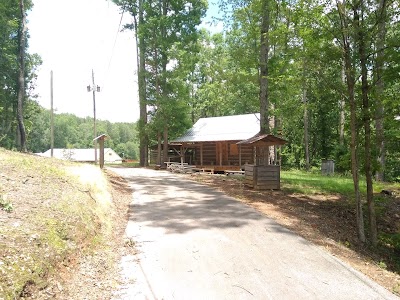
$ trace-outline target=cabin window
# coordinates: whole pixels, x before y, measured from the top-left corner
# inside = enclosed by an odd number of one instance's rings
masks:
[[[230,155],[237,155],[239,154],[238,149],[238,145],[236,144],[230,144]]]

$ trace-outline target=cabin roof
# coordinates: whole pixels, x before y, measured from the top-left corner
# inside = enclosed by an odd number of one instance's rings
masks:
[[[249,114],[217,117],[201,118],[182,136],[170,142],[172,143],[201,142],[228,141],[239,141],[251,138],[259,132],[260,128],[260,114],[258,113]]]
[[[283,145],[288,142],[287,141],[283,139],[273,135],[269,134],[256,134],[256,135],[248,139],[239,142],[236,144],[242,144],[265,145]]]

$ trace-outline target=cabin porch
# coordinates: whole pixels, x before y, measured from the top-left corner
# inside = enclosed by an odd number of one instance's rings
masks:
[[[220,173],[226,170],[238,171],[244,169],[244,165],[253,162],[254,152],[253,146],[245,146],[237,145],[237,141],[218,141],[214,142],[207,142],[185,143],[179,145],[172,145],[174,148],[182,163],[188,163],[196,166],[197,169],[202,169],[213,170],[213,173]]]

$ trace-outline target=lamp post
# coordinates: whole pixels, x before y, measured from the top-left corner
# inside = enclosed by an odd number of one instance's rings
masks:
[[[96,125],[96,113],[95,94],[96,92],[100,92],[100,86],[96,85],[95,86],[94,76],[94,72],[92,68],[92,83],[91,87],[90,85],[87,86],[87,90],[88,92],[92,91],[93,93],[93,119],[94,137],[94,142],[95,160],[95,164],[97,164],[97,143],[96,136],[97,138]]]

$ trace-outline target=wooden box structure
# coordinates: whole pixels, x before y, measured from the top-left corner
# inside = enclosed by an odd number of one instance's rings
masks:
[[[245,185],[249,187],[257,190],[276,189],[276,190],[280,189],[280,165],[245,165]]]
[[[276,154],[276,146],[283,145],[287,142],[279,137],[267,134],[258,134],[253,137],[238,143],[240,145],[251,145],[254,147],[255,159],[256,164],[245,166],[245,186],[259,190],[276,189],[280,189],[280,165],[276,164],[277,160],[271,160],[270,147],[274,146],[274,154]]]
[[[333,160],[323,160],[321,164],[321,171],[322,175],[334,175],[334,166],[335,164]]]

